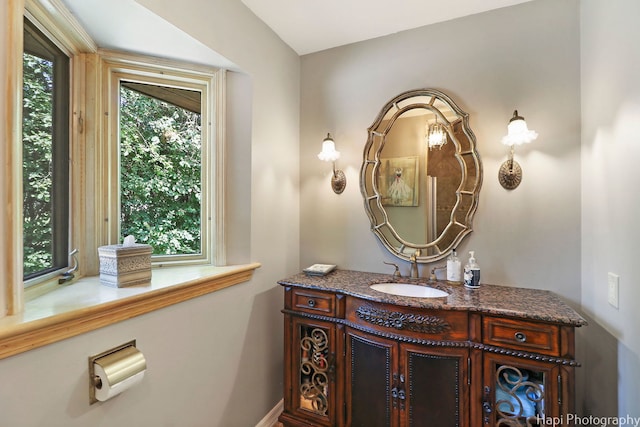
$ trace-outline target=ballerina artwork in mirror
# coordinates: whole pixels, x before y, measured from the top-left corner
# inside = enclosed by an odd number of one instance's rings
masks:
[[[390,100],[383,108],[369,129],[360,176],[360,186],[372,230],[386,248],[397,257],[408,260],[417,255],[417,263],[428,263],[444,258],[472,231],[472,220],[477,207],[482,178],[482,167],[477,150],[475,137],[469,126],[468,114],[460,109],[450,97],[439,91],[431,89],[419,89],[403,93]]]

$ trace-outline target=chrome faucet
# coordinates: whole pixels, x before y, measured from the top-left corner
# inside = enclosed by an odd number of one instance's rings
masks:
[[[421,253],[420,249],[417,249],[410,257],[410,261],[411,265],[410,270],[410,277],[413,278],[419,278],[418,268],[417,261],[417,257],[419,257]]]

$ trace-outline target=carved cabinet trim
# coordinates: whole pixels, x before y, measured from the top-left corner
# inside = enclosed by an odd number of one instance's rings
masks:
[[[446,320],[438,316],[423,315],[386,310],[374,307],[366,304],[359,306],[356,310],[357,317],[369,323],[387,328],[391,328],[399,330],[404,330],[432,334],[442,333],[449,330],[450,326]]]

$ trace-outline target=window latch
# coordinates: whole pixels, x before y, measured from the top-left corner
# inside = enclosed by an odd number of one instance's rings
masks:
[[[69,257],[71,257],[73,261],[73,266],[62,274],[58,281],[59,285],[67,282],[73,279],[74,277],[74,272],[78,270],[78,261],[76,255],[78,253],[78,249],[74,249],[69,253]]]

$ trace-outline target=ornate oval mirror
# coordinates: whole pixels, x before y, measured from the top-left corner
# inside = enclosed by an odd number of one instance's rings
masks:
[[[397,257],[407,260],[414,254],[419,263],[432,262],[446,257],[472,230],[472,220],[477,207],[482,178],[482,166],[476,148],[475,136],[469,126],[467,113],[463,111],[444,93],[430,89],[419,89],[400,94],[385,105],[369,129],[360,176],[360,186],[372,230],[387,249]]]

